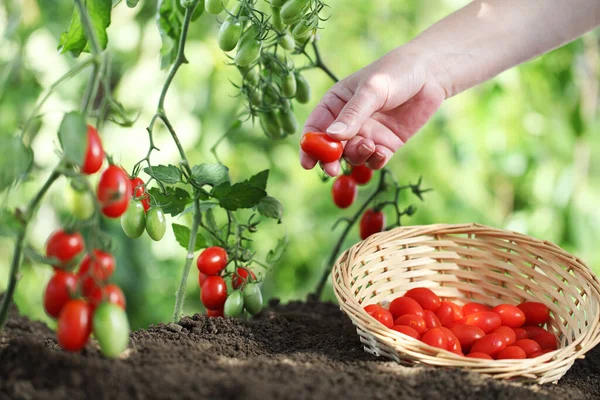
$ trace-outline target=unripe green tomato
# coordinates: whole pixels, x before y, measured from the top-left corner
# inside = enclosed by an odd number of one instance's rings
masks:
[[[237,19],[237,17],[241,16],[240,9],[241,11],[241,4],[240,2],[236,0],[236,1],[232,9],[230,10],[228,10],[230,15],[229,14],[226,18],[226,20],[232,21],[236,19]]]
[[[93,317],[93,331],[102,352],[106,357],[115,358],[119,356],[127,347],[129,340],[130,326],[125,311],[117,305],[107,302],[103,302],[95,309]]]
[[[270,0],[270,2],[271,6],[275,7],[279,7],[283,6],[286,1],[287,0]]]
[[[297,88],[295,97],[298,102],[302,104],[305,104],[309,102],[311,97],[311,89],[310,85],[306,79],[305,79],[301,73],[297,72],[296,75],[296,80]]]
[[[235,58],[236,65],[244,67],[251,64],[257,59],[260,54],[261,46],[261,42],[256,39],[256,29],[252,26],[245,32],[243,34],[239,42],[238,49]]]
[[[209,13],[215,15],[217,15],[223,11],[224,7],[226,7],[229,1],[230,0],[205,0],[205,10]]]
[[[260,106],[262,103],[262,95],[261,91],[257,88],[251,89],[248,95],[250,101],[252,105],[256,106]]]
[[[307,24],[306,20],[301,20],[293,27],[292,32],[293,37],[297,40],[304,41],[311,35],[311,28],[309,24]]]
[[[276,140],[281,139],[282,135],[282,131],[278,121],[276,113],[273,111],[268,111],[266,112],[260,113],[259,118],[262,129],[266,136],[270,139]]]
[[[73,188],[69,184],[68,195],[71,213],[74,217],[80,220],[86,220],[90,218],[94,213],[95,209],[94,204],[94,198],[90,192],[86,191],[79,191]]]
[[[132,238],[136,238],[140,237],[143,233],[146,226],[146,217],[144,208],[141,202],[136,200],[130,202],[126,211],[121,217],[121,225],[124,232],[128,237]]]
[[[276,30],[282,31],[286,28],[282,21],[280,15],[280,8],[278,7],[271,7],[272,12],[272,16],[271,21]]]
[[[293,97],[296,93],[297,87],[295,76],[293,72],[289,72],[288,75],[283,78],[282,83],[282,93],[285,97],[289,98]]]
[[[288,25],[293,23],[302,17],[303,12],[309,4],[310,0],[289,0],[282,6],[280,15],[283,23]]]
[[[244,300],[242,292],[239,290],[235,290],[228,296],[225,302],[224,307],[224,316],[235,317],[239,316],[242,312],[244,307]]]
[[[246,83],[252,86],[256,86],[259,82],[260,78],[260,76],[257,68],[252,68],[252,69],[242,72],[242,74]]]
[[[290,56],[289,58],[284,52],[280,52],[276,54],[277,59],[281,62],[280,63],[284,65],[287,70],[292,70],[294,67],[294,63]]]
[[[223,23],[220,28],[217,36],[218,44],[221,49],[226,52],[233,50],[237,45],[242,33],[243,28],[241,23],[238,21],[233,21],[226,19]]]
[[[252,315],[258,314],[262,309],[263,302],[262,295],[260,288],[256,283],[248,283],[244,285],[243,291],[244,305],[247,311]]]
[[[294,134],[298,129],[298,123],[294,114],[292,110],[288,108],[283,108],[278,111],[277,115],[279,123],[283,131],[287,134]]]
[[[293,37],[288,33],[287,33],[280,38],[280,43],[282,47],[286,50],[293,51],[295,48],[295,41]]]
[[[166,231],[166,219],[164,214],[161,208],[157,207],[152,207],[154,208],[149,209],[146,215],[146,230],[149,236],[155,241],[160,241],[163,237]]]

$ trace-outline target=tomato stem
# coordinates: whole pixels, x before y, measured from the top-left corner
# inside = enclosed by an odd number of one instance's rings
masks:
[[[326,74],[335,82],[339,82],[339,80],[335,74],[326,66],[321,57],[317,43],[317,40],[315,39],[312,44],[313,49],[315,53],[316,60],[315,65],[315,67],[320,69]]]

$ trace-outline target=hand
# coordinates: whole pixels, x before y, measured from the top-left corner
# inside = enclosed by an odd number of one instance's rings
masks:
[[[439,107],[446,96],[446,92],[427,69],[426,63],[420,62],[417,54],[411,53],[402,47],[395,50],[373,63],[334,85],[324,96],[322,100],[308,118],[303,130],[303,134],[311,131],[326,132],[333,138],[344,142],[345,147],[343,157],[352,165],[366,164],[375,170],[383,168],[395,152],[426,123]],[[306,169],[313,169],[317,161],[300,149],[301,166]],[[340,161],[320,166],[332,177],[340,173]]]

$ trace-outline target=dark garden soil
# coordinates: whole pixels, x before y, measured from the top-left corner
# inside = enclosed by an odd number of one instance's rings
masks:
[[[159,325],[132,333],[131,350],[123,360],[111,361],[103,358],[92,343],[80,355],[62,352],[55,341],[53,333],[44,325],[19,316],[13,312],[5,330],[0,335],[0,399],[164,399],[371,399],[508,399],[513,400],[536,399],[600,399],[600,347],[591,351],[585,359],[577,362],[557,385],[531,386],[498,381],[468,372],[420,367],[406,367],[369,355],[362,350],[353,326],[334,304],[310,302],[272,305],[254,320],[246,321],[219,318],[207,319],[201,315],[185,318],[177,325]]]

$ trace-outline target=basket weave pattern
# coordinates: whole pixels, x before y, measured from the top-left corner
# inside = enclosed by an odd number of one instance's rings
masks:
[[[525,235],[475,224],[453,225],[438,225],[403,227],[374,235],[350,248],[339,258],[332,271],[333,288],[341,308],[352,320],[367,352],[403,363],[421,363],[429,365],[464,368],[500,378],[512,378],[540,383],[555,382],[563,376],[575,361],[600,342],[600,280],[583,262],[551,243],[535,239]],[[524,301],[540,301],[551,309],[551,319],[546,328],[559,338],[559,349],[533,359],[492,361],[462,357],[428,345],[387,328],[367,314],[363,308],[367,305],[377,303],[385,304],[414,287],[428,287],[445,300],[455,301],[459,305],[473,301],[495,306],[502,303],[517,304]]]

